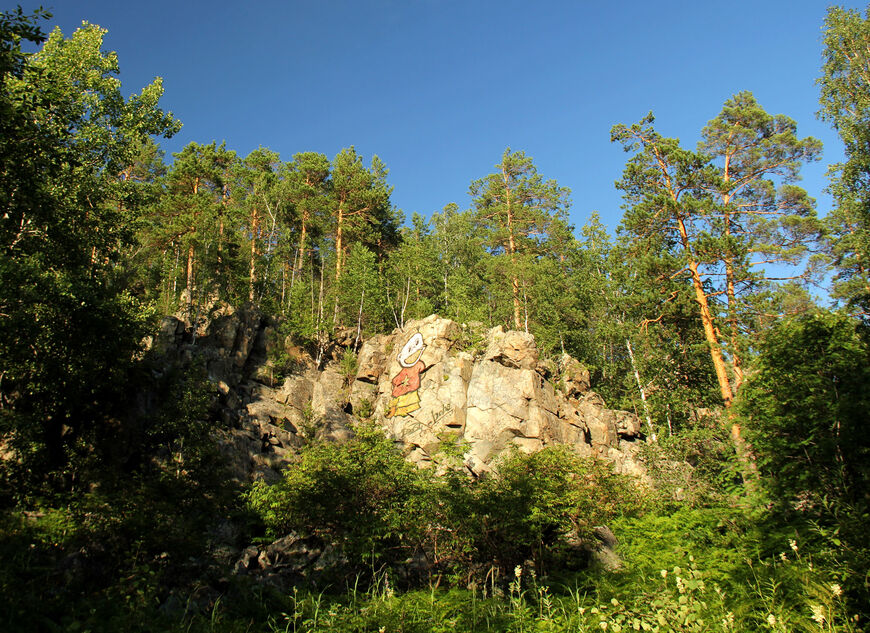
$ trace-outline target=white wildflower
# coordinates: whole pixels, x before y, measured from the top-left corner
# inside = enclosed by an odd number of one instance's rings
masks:
[[[770,626],[774,627],[776,623],[776,618],[773,614],[769,614],[767,617],[767,621]]]
[[[830,587],[831,591],[834,596],[839,597],[842,595],[842,590],[840,585],[836,583],[832,583]]]
[[[811,605],[812,615],[812,619],[818,623],[818,624],[822,624],[825,620],[824,610],[821,605]]]
[[[798,547],[797,542],[793,539],[789,539],[789,545],[791,549],[795,552],[799,551],[798,550]]]
[[[779,556],[780,556],[781,561],[785,562],[789,561],[785,552],[781,552]]]
[[[683,581],[681,577],[677,576],[676,579],[676,585],[680,594],[682,594],[685,593],[685,587],[683,583]]]
[[[514,570],[514,574],[515,576],[518,580],[521,578],[522,574],[522,567],[521,565],[517,565]]]
[[[661,576],[664,578],[666,578],[668,574],[668,571],[663,569],[660,572]]]

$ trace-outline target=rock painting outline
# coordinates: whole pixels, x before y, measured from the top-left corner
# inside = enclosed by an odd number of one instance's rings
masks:
[[[397,355],[397,359],[402,368],[391,380],[392,388],[390,401],[386,418],[397,417],[405,417],[420,408],[420,399],[418,391],[421,383],[420,374],[427,369],[421,358],[423,352],[426,348],[422,335],[416,331],[407,341]]]

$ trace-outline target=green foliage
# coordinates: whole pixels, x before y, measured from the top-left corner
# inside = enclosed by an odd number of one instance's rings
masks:
[[[282,481],[270,487],[258,482],[249,493],[250,504],[274,534],[279,535],[293,531],[320,536],[329,542],[335,541],[349,558],[351,563],[365,569],[364,563],[388,562],[415,548],[425,481],[421,473],[397,454],[392,443],[373,425],[359,425],[352,440],[342,444],[315,443],[303,452],[298,463],[288,469]]]
[[[761,472],[761,484],[784,519],[801,524],[813,522],[817,536],[814,549],[818,558],[839,569],[844,588],[854,600],[867,600],[866,574],[870,568],[870,553],[866,541],[866,523],[870,514],[870,499],[867,492],[870,481],[870,446],[866,434],[867,409],[870,404],[870,335],[866,325],[841,313],[817,311],[784,322],[768,333],[760,345],[755,370],[741,392],[738,407]]]
[[[626,237],[628,255],[638,261],[647,296],[658,293],[658,302],[650,302],[655,312],[643,316],[643,325],[660,321],[667,309],[666,304],[684,304],[693,299],[709,351],[724,406],[729,407],[743,376],[742,363],[751,345],[744,334],[761,329],[756,316],[760,312],[775,313],[767,294],[777,281],[765,275],[763,265],[786,264],[795,268],[795,278],[810,278],[812,268],[797,272],[822,230],[815,216],[814,201],[794,184],[802,164],[818,159],[822,145],[814,138],[797,138],[796,125],[788,116],[767,114],[747,91],[726,100],[721,113],[704,127],[697,152],[684,149],[677,139],[663,137],[655,130],[652,112],[634,126],[617,125],[611,130],[611,140],[620,142],[626,150],[634,153],[617,185],[624,193],[626,211],[620,229]]]
[[[651,482],[656,504],[663,508],[677,509],[685,507],[702,508],[712,503],[721,503],[742,490],[739,463],[731,438],[719,420],[707,418],[695,421],[687,428],[682,428],[674,434],[662,433],[655,443],[640,445],[638,458],[643,462]]]
[[[152,135],[172,135],[181,125],[157,106],[163,90],[159,80],[126,99],[122,96],[116,55],[102,52],[103,29],[86,24],[68,39],[55,29],[38,54],[26,56],[20,52],[20,38],[34,33],[3,14],[1,39],[15,61],[2,77],[3,142],[0,148],[0,337],[0,404],[0,433],[14,448],[21,477],[18,495],[30,488],[69,489],[76,479],[74,462],[86,457],[90,445],[125,409],[125,388],[131,360],[148,328],[152,313],[115,281],[115,264],[131,238],[136,216],[134,184],[118,178]]]
[[[416,212],[412,217],[413,228],[402,230],[402,241],[390,255],[383,278],[384,291],[393,323],[398,327],[403,327],[407,320],[423,318],[436,311],[436,305],[442,301],[446,289],[442,288],[443,279],[438,276],[439,266],[437,247],[434,235],[430,234],[428,225]]]
[[[870,406],[870,334],[865,326],[841,314],[817,311],[781,323],[767,335],[760,345],[754,372],[740,394],[740,411],[763,473],[769,476],[763,479],[775,499],[789,505],[801,499],[803,503],[816,504],[824,497],[850,502],[864,500],[870,479],[870,444],[865,431],[867,411]]]
[[[474,220],[471,212],[460,212],[457,204],[452,203],[445,206],[442,213],[433,213],[430,222],[433,229],[432,236],[437,252],[438,266],[429,272],[430,276],[437,270],[439,286],[444,288],[436,304],[438,313],[459,323],[490,322],[486,298],[490,295],[485,277],[486,257],[482,236],[474,229]]]
[[[496,320],[511,325],[513,329],[529,331],[529,322],[541,322],[547,318],[545,313],[536,314],[528,299],[529,287],[534,283],[532,270],[541,257],[558,257],[563,247],[570,239],[570,229],[567,223],[570,190],[560,186],[554,180],[544,181],[530,158],[521,151],[513,152],[507,147],[497,168],[498,172],[472,182],[470,187],[474,208],[473,220],[475,229],[493,257],[489,261],[492,267],[490,286],[492,292],[504,298],[491,306],[503,314],[507,306],[512,306],[512,311]]]
[[[477,358],[481,356],[485,350],[487,345],[486,338],[486,333],[481,323],[477,322],[467,324],[463,324],[461,333],[456,343],[458,350],[469,352],[473,357]]]
[[[384,303],[385,298],[379,274],[377,259],[375,253],[358,242],[350,248],[344,264],[344,269],[334,289],[336,306],[337,323],[341,323],[361,330],[361,334],[368,335],[384,330],[389,322]]]
[[[831,166],[831,191],[837,204],[825,220],[830,233],[829,251],[835,273],[832,294],[865,317],[870,316],[870,269],[866,266],[870,256],[870,216],[867,212],[870,157],[868,142],[870,135],[870,85],[866,74],[870,36],[870,12],[863,17],[859,11],[835,6],[829,8],[825,21],[822,75],[817,81],[820,86],[821,117],[830,122],[837,131],[845,146],[846,162]]]
[[[819,236],[811,198],[794,184],[800,165],[819,156],[818,141],[798,138],[793,120],[767,114],[748,92],[736,94],[704,129],[696,152],[656,133],[651,118],[612,131],[633,155],[619,184],[628,205],[616,244],[594,215],[576,240],[567,224],[568,190],[542,178],[525,153],[506,150],[494,174],[472,182],[470,211],[451,203],[427,222],[416,213],[401,231],[384,165],[375,155],[367,167],[353,146],[332,158],[306,151],[285,162],[263,147],[241,159],[223,145],[190,143],[167,168],[153,136],[171,136],[181,125],[159,107],[160,79],[125,99],[116,54],[102,51],[104,30],[87,23],[70,38],[42,35],[34,16],[0,12],[0,617],[9,630],[406,630],[697,630],[858,631],[867,615],[869,446],[863,428],[868,408],[870,340],[866,328],[842,315],[814,311],[803,287],[772,284],[756,271],[764,261],[801,266]],[[214,443],[213,392],[200,368],[153,364],[139,346],[158,314],[184,309],[195,327],[219,301],[253,303],[282,318],[269,348],[278,376],[296,370],[288,338],[322,359],[336,330],[355,327],[362,338],[435,312],[466,324],[457,347],[478,356],[486,328],[501,324],[533,333],[545,356],[567,351],[587,363],[608,403],[647,416],[660,441],[639,448],[651,487],[640,487],[564,447],[509,455],[476,481],[463,468],[467,445],[448,435],[431,471],[412,467],[374,424],[361,424],[346,444],[322,443],[311,404],[303,411],[301,455],[275,486],[253,485],[244,511]],[[865,77],[869,18],[833,7],[826,20],[822,109],[846,143],[846,163],[833,167],[836,208],[827,221],[836,276],[832,294],[866,317],[868,310],[867,180],[870,98]],[[293,530],[333,544],[366,591],[277,594],[232,579],[218,553],[251,542],[218,540],[216,528],[228,520],[243,530],[267,528],[274,537]],[[769,502],[742,495],[735,454],[715,409],[717,380],[740,394],[736,414],[746,431]],[[615,574],[585,567],[593,526],[606,523],[618,533],[624,568]],[[430,590],[396,593],[395,578],[417,588],[407,559],[425,557]],[[355,346],[339,360],[346,380],[356,374]],[[803,313],[760,337],[774,313]],[[25,54],[20,43],[46,41],[39,54]],[[373,402],[364,399],[355,413],[369,419]],[[565,588],[544,579],[543,574],[566,579]],[[171,615],[179,595],[188,603]]]
[[[355,411],[356,416],[361,420],[367,420],[373,415],[374,411],[374,406],[371,400],[366,398],[360,399],[359,405]]]
[[[0,618],[14,630],[42,630],[54,623],[67,625],[90,618],[118,617],[126,611],[135,620],[137,611],[153,609],[160,595],[175,589],[182,591],[203,579],[214,562],[211,553],[213,528],[224,516],[241,520],[234,490],[212,436],[213,427],[206,422],[212,392],[199,371],[169,371],[143,388],[159,405],[141,413],[141,418],[124,420],[104,442],[91,445],[89,454],[75,473],[88,486],[59,505],[51,498],[0,512]],[[143,381],[152,376],[150,367],[143,369]]]
[[[614,574],[579,574],[566,584],[554,583],[522,564],[503,577],[491,573],[484,582],[474,581],[459,587],[443,587],[433,581],[428,588],[399,591],[390,571],[381,571],[365,589],[353,581],[340,593],[295,586],[288,592],[265,594],[248,590],[229,600],[216,599],[201,610],[190,610],[173,620],[153,609],[114,605],[114,609],[82,614],[82,619],[93,631],[127,630],[139,631],[144,617],[152,626],[144,630],[189,631],[244,631],[256,626],[267,631],[333,632],[370,631],[598,631],[775,631],[783,633],[833,631],[851,633],[863,630],[863,619],[852,611],[840,584],[827,571],[818,567],[804,551],[804,544],[782,537],[774,553],[760,555],[752,551],[753,538],[727,527],[718,529],[723,535],[706,541],[713,524],[700,513],[678,513],[667,522],[648,522],[636,526],[654,536],[663,531],[667,541],[658,543],[660,548],[671,547],[661,555],[641,543],[651,535],[638,532],[639,540],[624,547],[626,569]]]
[[[584,565],[586,553],[580,545],[590,540],[593,526],[607,523],[622,513],[634,511],[639,505],[635,490],[627,481],[611,473],[609,464],[579,457],[567,446],[556,446],[528,455],[516,451],[498,463],[496,473],[458,491],[449,485],[446,491],[455,495],[454,521],[458,524],[450,528],[470,539],[466,549],[472,553],[471,561],[479,564],[496,562],[505,571],[528,560],[532,560],[539,571],[558,565]]]
[[[340,371],[345,380],[346,383],[350,383],[356,375],[358,367],[358,360],[357,355],[354,350],[349,348],[344,351],[340,360]]]
[[[338,543],[358,570],[378,564],[392,564],[416,551],[422,551],[437,569],[460,575],[481,575],[493,566],[506,571],[531,559],[539,569],[567,564],[583,566],[587,559],[581,543],[590,540],[592,528],[638,506],[637,494],[627,481],[612,474],[607,464],[578,457],[566,447],[554,447],[529,456],[516,451],[500,463],[496,472],[476,482],[461,471],[452,469],[440,478],[407,463],[377,427],[360,425],[353,440],[341,445],[316,443],[304,450],[298,463],[289,468],[281,482],[272,486],[257,483],[249,494],[249,502],[275,536],[294,531]]]

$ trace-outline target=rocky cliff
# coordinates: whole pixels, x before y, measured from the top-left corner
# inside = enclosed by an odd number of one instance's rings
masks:
[[[488,471],[499,454],[514,447],[529,453],[556,443],[569,444],[582,455],[597,455],[612,461],[617,471],[637,472],[640,468],[632,456],[638,441],[643,439],[640,422],[635,414],[607,409],[602,398],[591,390],[588,370],[567,354],[557,361],[541,359],[533,337],[522,332],[460,324],[434,315],[410,323],[388,335],[378,335],[362,342],[355,360],[348,352],[355,344],[355,331],[330,345],[319,366],[308,352],[289,338],[280,340],[271,321],[252,308],[227,310],[196,330],[177,318],[167,316],[151,345],[155,352],[184,363],[200,362],[220,393],[215,412],[227,422],[219,440],[239,479],[264,478],[271,481],[300,445],[313,436],[339,441],[352,435],[354,419],[374,419],[402,447],[408,459],[422,466],[437,465],[444,441],[459,445],[467,470],[476,477]]]

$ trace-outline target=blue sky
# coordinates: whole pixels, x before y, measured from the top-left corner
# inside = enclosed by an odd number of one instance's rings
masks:
[[[800,136],[814,135],[826,145],[822,161],[804,170],[804,187],[819,200],[819,214],[827,212],[831,200],[823,194],[826,166],[841,159],[841,145],[829,127],[816,119],[822,24],[828,3],[808,0],[605,2],[584,1],[320,0],[276,2],[156,1],[137,3],[96,0],[54,2],[52,22],[69,35],[85,20],[108,29],[105,48],[118,52],[124,89],[133,92],[161,75],[166,91],[163,102],[185,125],[180,134],[162,145],[169,155],[190,142],[224,141],[242,156],[261,145],[278,152],[287,161],[298,151],[320,151],[331,157],[351,144],[367,158],[376,153],[389,166],[394,203],[408,215],[415,211],[427,217],[451,201],[469,207],[468,183],[491,172],[507,146],[528,153],[544,176],[572,189],[572,221],[578,229],[596,209],[611,232],[619,224],[621,199],[614,187],[628,156],[608,139],[615,123],[634,123],[652,109],[660,132],[694,148],[702,126],[719,112],[724,101],[738,91],[751,90],[767,112],[786,114],[797,121]]]

